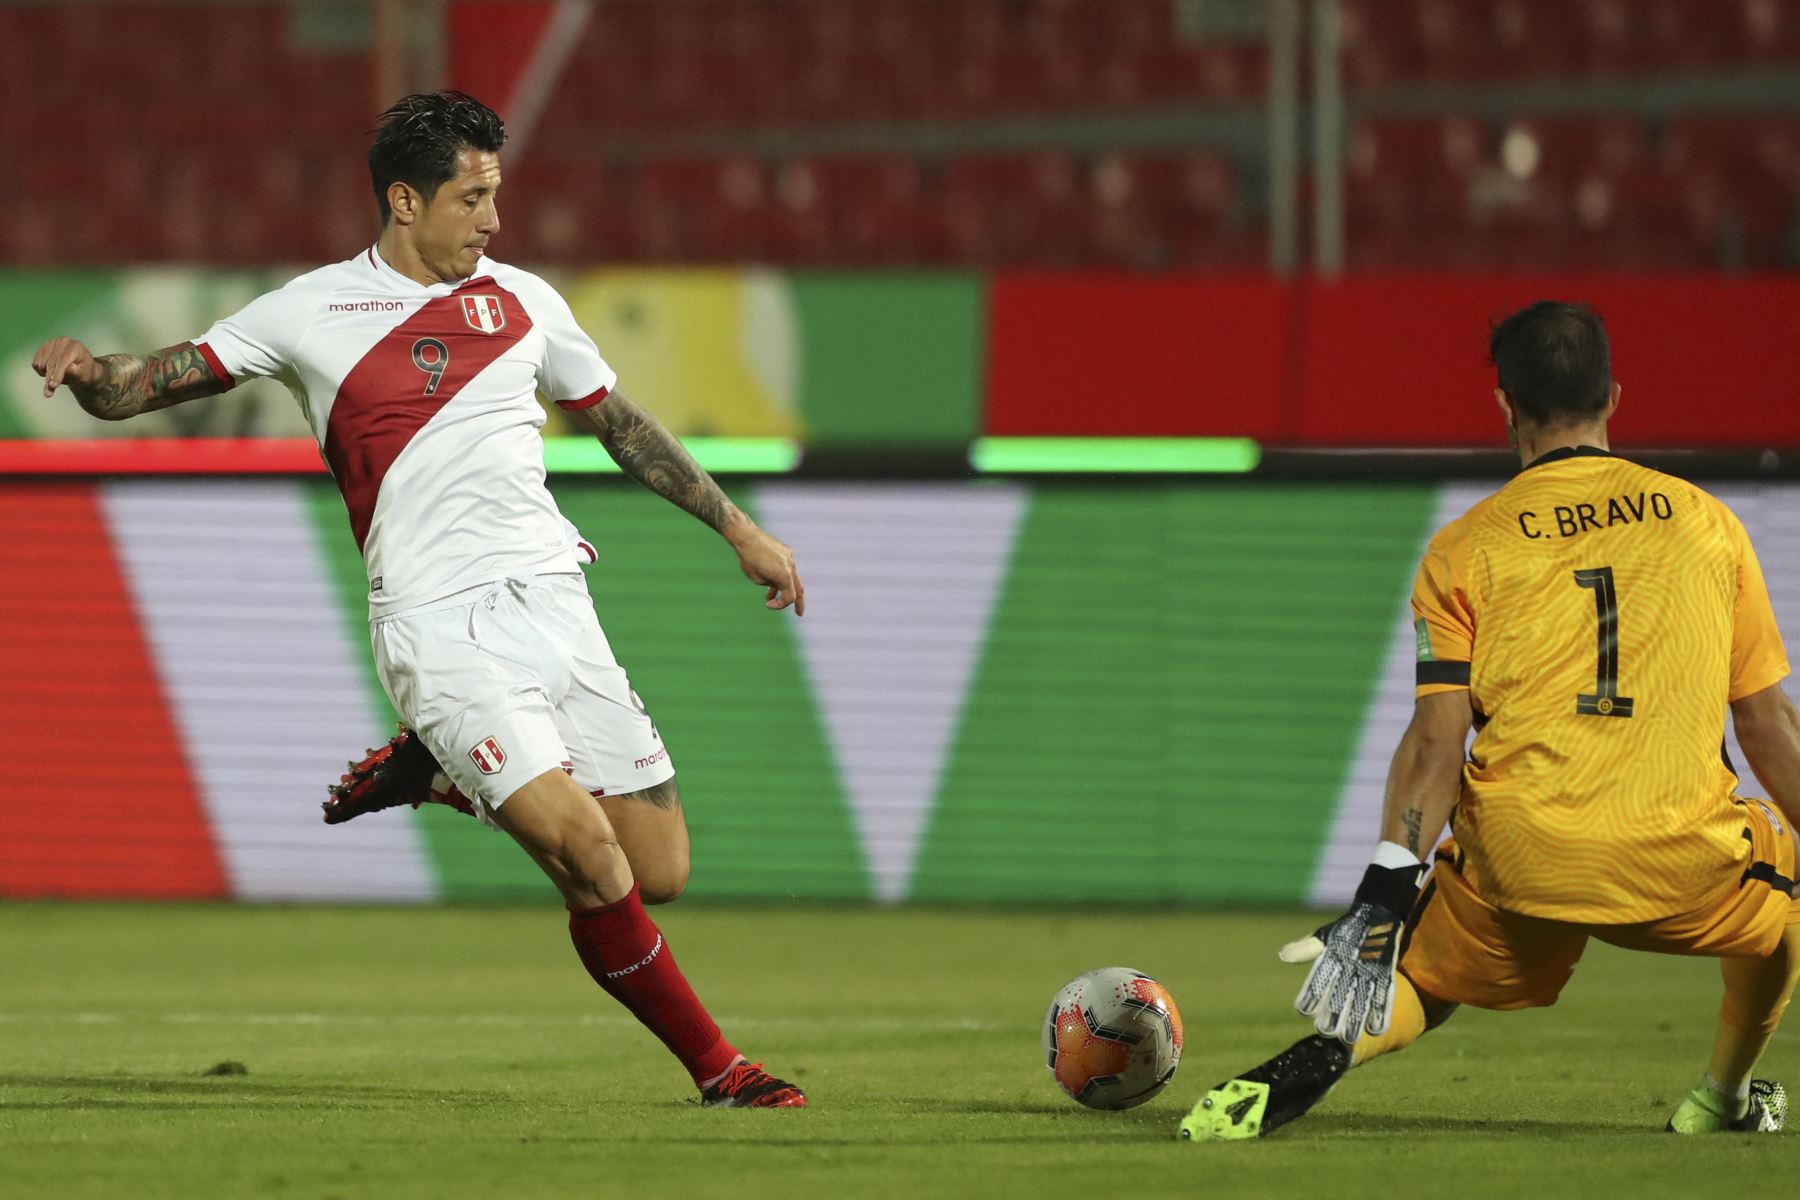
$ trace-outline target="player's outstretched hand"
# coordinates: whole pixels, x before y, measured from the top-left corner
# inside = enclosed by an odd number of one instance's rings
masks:
[[[1406,913],[1410,911],[1419,888],[1422,864],[1407,867],[1370,866],[1346,914],[1280,949],[1278,956],[1286,963],[1313,964],[1295,1002],[1300,1014],[1314,1018],[1318,1033],[1353,1045],[1365,1031],[1378,1037],[1388,1029],[1393,1007],[1393,982]]]
[[[43,343],[32,357],[32,368],[45,380],[43,394],[47,398],[52,396],[58,387],[64,383],[91,387],[103,383],[106,369],[97,362],[83,343],[69,337],[55,337]]]
[[[750,580],[767,588],[766,607],[775,611],[792,606],[797,617],[805,613],[805,592],[791,549],[746,518],[741,525],[734,526],[728,537],[738,556],[741,569]]]

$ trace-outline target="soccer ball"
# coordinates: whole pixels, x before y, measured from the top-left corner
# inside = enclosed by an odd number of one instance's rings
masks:
[[[1158,981],[1138,971],[1118,966],[1089,971],[1066,984],[1052,1000],[1045,1020],[1043,1038],[1048,1066],[1061,1090],[1086,1107],[1105,1110],[1127,1109],[1148,1101],[1164,1088],[1176,1074],[1183,1044],[1182,1019],[1170,994]]]

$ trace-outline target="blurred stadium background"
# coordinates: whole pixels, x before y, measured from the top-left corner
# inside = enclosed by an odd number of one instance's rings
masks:
[[[696,842],[692,895],[725,899],[1326,903],[1347,894],[1365,861],[1386,762],[1410,706],[1409,577],[1427,535],[1506,477],[1483,357],[1488,319],[1542,295],[1593,302],[1609,317],[1624,396],[1615,445],[1718,489],[1752,529],[1789,637],[1800,630],[1800,395],[1800,0],[372,0],[0,4],[0,140],[19,186],[0,225],[0,620],[1,716],[17,801],[0,807],[0,895],[387,900],[551,898],[520,854],[449,813],[388,814],[327,831],[312,803],[391,718],[368,665],[360,565],[292,400],[264,386],[113,427],[39,395],[28,356],[51,333],[136,351],[180,341],[301,268],[355,254],[376,232],[363,152],[371,116],[404,91],[457,85],[499,107],[512,130],[497,256],[550,274],[635,395],[693,443],[748,508],[797,548],[813,610],[799,623],[762,614],[704,528],[608,474],[554,417],[547,430],[556,494],[603,552],[590,578],[605,622],[677,758]]]

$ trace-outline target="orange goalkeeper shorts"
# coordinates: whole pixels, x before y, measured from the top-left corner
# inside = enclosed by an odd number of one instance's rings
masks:
[[[1731,869],[1738,882],[1711,906],[1651,922],[1626,925],[1573,924],[1501,911],[1480,898],[1461,869],[1463,854],[1451,838],[1437,849],[1434,868],[1410,920],[1399,968],[1421,991],[1441,1000],[1500,1010],[1552,1005],[1569,979],[1591,936],[1624,948],[1672,954],[1719,957],[1759,957],[1772,953],[1789,924],[1800,923],[1800,903],[1793,898],[1797,848],[1793,831],[1761,801],[1745,801],[1746,835],[1752,845],[1748,868],[1734,864]]]

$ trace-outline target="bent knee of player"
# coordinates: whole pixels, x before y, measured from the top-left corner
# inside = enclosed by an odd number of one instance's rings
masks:
[[[575,883],[597,886],[615,877],[625,857],[617,837],[610,825],[603,820],[569,831],[567,836],[560,840],[552,854],[557,869]]]
[[[672,900],[680,900],[680,894],[688,889],[688,839],[685,828],[677,829],[678,837],[658,838],[654,845],[647,848],[637,841],[625,853],[632,862],[632,872],[637,880],[637,893],[647,905],[665,905]]]
[[[676,855],[642,867],[634,871],[639,887],[642,902],[647,905],[666,904],[678,899],[684,891],[689,877],[689,862],[684,850],[676,860]]]
[[[520,841],[565,894],[618,880],[621,868],[629,869],[616,831],[604,812],[586,802],[583,794],[562,795],[571,786],[563,776],[535,780],[529,792],[523,789],[496,811],[497,820]]]
[[[690,876],[690,844],[674,777],[648,788],[603,799],[602,806],[620,834],[645,904],[665,904],[681,897]]]

